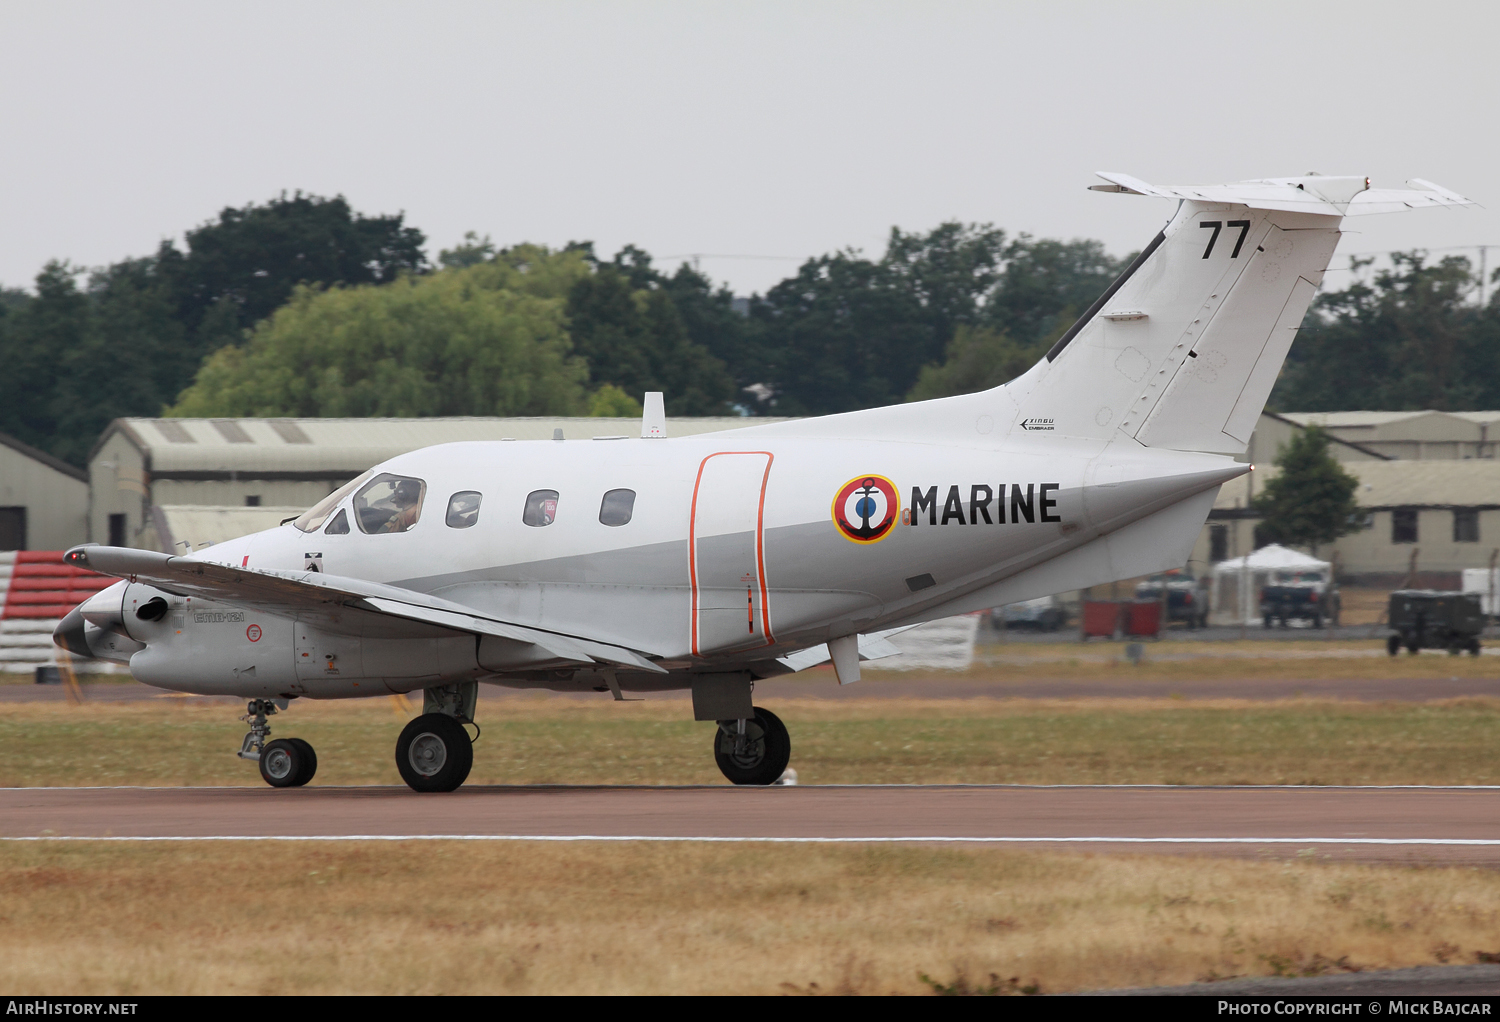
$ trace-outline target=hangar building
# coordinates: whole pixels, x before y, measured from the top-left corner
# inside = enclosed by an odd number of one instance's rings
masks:
[[[88,540],[88,473],[8,435],[0,433],[0,551],[21,550],[59,550]]]
[[[1459,588],[1462,569],[1487,567],[1500,544],[1500,462],[1494,458],[1500,441],[1500,412],[1444,412],[1431,410],[1402,412],[1264,413],[1245,457],[1257,470],[1223,486],[1188,565],[1199,576],[1217,561],[1249,554],[1254,548],[1254,526],[1261,520],[1250,507],[1256,494],[1274,473],[1277,448],[1308,425],[1323,427],[1331,436],[1330,454],[1361,481],[1355,495],[1363,513],[1363,528],[1318,551],[1318,556],[1333,559],[1344,580],[1376,586],[1410,585],[1448,589]]]

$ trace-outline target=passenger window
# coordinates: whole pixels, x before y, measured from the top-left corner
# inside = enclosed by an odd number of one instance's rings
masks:
[[[362,532],[372,534],[405,532],[418,522],[425,493],[425,482],[419,479],[383,473],[377,476],[356,493],[353,502],[355,518]]]
[[[631,521],[636,493],[630,489],[613,489],[606,492],[603,497],[599,514],[599,520],[603,525],[616,527],[625,525]]]
[[[349,524],[345,510],[340,509],[324,530],[325,534],[330,535],[344,535],[350,532]]]
[[[482,495],[475,491],[462,491],[451,495],[445,519],[447,526],[459,529],[473,527],[477,522]]]
[[[370,479],[372,472],[367,471],[334,491],[296,519],[293,524],[298,529],[306,533],[314,532],[322,526],[334,509],[345,497]]]
[[[559,494],[557,490],[537,490],[528,494],[523,513],[523,523],[528,526],[541,527],[552,524],[556,516]]]

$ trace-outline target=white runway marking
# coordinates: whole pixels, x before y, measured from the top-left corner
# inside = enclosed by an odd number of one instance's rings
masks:
[[[581,790],[598,791],[640,791],[716,790],[726,792],[750,792],[798,788],[803,790],[852,789],[914,789],[1059,790],[1075,789],[1215,791],[1301,790],[1314,791],[1443,790],[1500,790],[1500,785],[1319,785],[1315,784],[1209,785],[1139,783],[1135,784],[1001,784],[956,782],[935,784],[801,784],[793,786],[737,786],[722,784],[655,785],[645,784],[476,784],[460,790],[555,791]],[[233,785],[104,785],[0,787],[0,792],[38,792],[116,790],[201,792],[206,791],[275,791],[262,784],[248,783]],[[389,790],[405,796],[409,789],[397,784],[330,785],[308,785],[303,791],[349,790],[354,791]]]
[[[1445,846],[1500,846],[1500,839],[1320,837],[1122,837],[1100,836],[1036,837],[992,836],[872,836],[804,837],[617,835],[416,834],[408,835],[371,834],[367,835],[306,835],[96,836],[66,835],[0,836],[2,842],[169,842],[236,841],[338,842],[361,841],[658,842],[830,844],[903,843],[1010,844],[1109,844],[1250,845],[1269,844],[1306,845]]]

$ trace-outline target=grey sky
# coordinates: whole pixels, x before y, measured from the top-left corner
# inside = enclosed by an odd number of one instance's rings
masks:
[[[1435,210],[1353,220],[1340,252],[1500,243],[1500,135],[1495,129],[1500,63],[1494,59],[1500,6],[1492,3],[773,3],[562,3],[21,3],[0,4],[0,283],[26,286],[50,256],[93,266],[137,254],[232,205],[265,200],[284,189],[346,195],[362,212],[404,212],[438,250],[473,228],[503,243],[592,239],[606,255],[630,241],[659,256],[684,253],[805,256],[852,245],[877,254],[892,223],[915,231],[954,216],[1047,236],[1098,236],[1117,254],[1141,246],[1172,210],[1167,201],[1086,192],[1096,169],[1120,170],[1157,183],[1207,182],[1299,173],[1368,174],[1387,187],[1423,176],[1485,203],[1489,210]],[[741,291],[762,290],[793,270],[797,262],[706,259],[702,268]]]

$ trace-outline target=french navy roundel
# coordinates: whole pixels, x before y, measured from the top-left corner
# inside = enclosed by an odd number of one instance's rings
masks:
[[[900,512],[900,501],[896,487],[888,478],[876,475],[865,475],[850,480],[840,488],[832,504],[832,517],[840,532],[851,541],[862,543],[875,543],[888,535]]]

